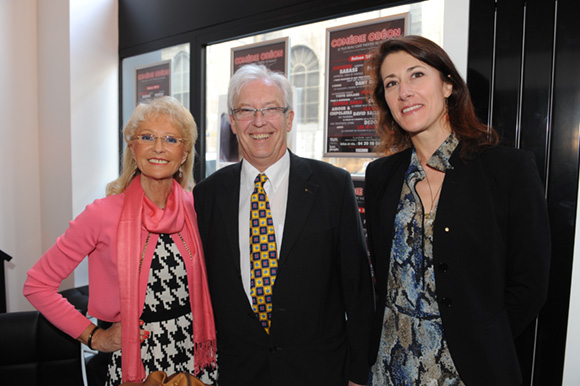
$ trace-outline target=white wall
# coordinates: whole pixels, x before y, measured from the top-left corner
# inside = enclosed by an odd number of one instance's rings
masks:
[[[85,206],[97,198],[104,197],[106,184],[118,176],[119,142],[118,135],[119,118],[118,105],[119,82],[118,29],[117,0],[71,0],[70,36],[71,54],[71,112],[72,204],[72,213],[74,217],[84,210]],[[75,287],[88,283],[87,265],[86,261],[75,273]]]
[[[38,115],[38,71],[36,0],[0,0],[0,74],[3,74],[3,91],[0,95],[0,116],[2,120],[0,127],[1,146],[0,157],[0,203],[0,249],[13,257],[12,261],[5,264],[7,284],[7,301],[9,311],[26,308],[21,295],[21,289],[25,274],[31,263],[41,252],[40,193],[40,170]]]
[[[444,17],[445,25],[443,33],[443,39],[442,46],[445,50],[455,65],[463,79],[467,81],[467,62],[468,42],[469,34],[465,31],[469,31],[469,1],[461,0],[446,0],[444,7]]]
[[[104,196],[104,185],[117,176],[118,55],[117,0],[0,0],[0,72],[3,76],[3,92],[0,97],[0,135],[2,139],[0,178],[0,248],[14,258],[6,266],[8,312],[32,309],[22,294],[22,287],[28,269],[68,226],[68,222],[95,198]],[[79,270],[62,285],[66,288],[86,283],[86,272]]]
[[[38,129],[40,165],[40,190],[41,252],[46,251],[66,228],[68,221],[72,218],[71,137],[71,93],[70,62],[72,57],[69,38],[70,33],[69,22],[70,17],[68,0],[37,0],[37,24],[38,82],[37,100],[38,106]],[[28,256],[22,261],[22,268],[28,269],[40,255]],[[73,281],[64,283],[64,287],[72,287]],[[19,269],[18,281],[24,280]],[[9,301],[15,298],[13,293]],[[18,110],[21,106],[15,106]]]
[[[580,367],[578,363],[580,356],[580,264],[580,228],[579,224],[580,214],[580,205],[577,206],[576,227],[574,256],[574,260],[572,272],[572,280],[568,326],[564,367],[563,386],[576,386],[580,385]]]

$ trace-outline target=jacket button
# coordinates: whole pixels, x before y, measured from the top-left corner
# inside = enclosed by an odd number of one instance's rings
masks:
[[[452,303],[452,299],[447,297],[443,297],[441,300],[441,302],[443,305],[447,307],[451,307],[453,302]]]
[[[444,272],[444,273],[448,271],[448,265],[445,263],[440,263],[438,267],[440,271]]]
[[[276,354],[276,352],[280,349],[276,346],[271,346],[270,345],[269,350],[272,354]]]

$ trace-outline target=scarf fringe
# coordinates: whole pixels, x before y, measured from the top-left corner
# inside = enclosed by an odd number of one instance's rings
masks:
[[[198,376],[201,371],[208,368],[215,369],[217,365],[216,360],[216,353],[217,349],[216,340],[211,340],[207,341],[194,343],[194,375]]]

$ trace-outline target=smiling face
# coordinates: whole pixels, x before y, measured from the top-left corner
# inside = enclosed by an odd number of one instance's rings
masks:
[[[133,140],[129,145],[138,168],[141,172],[141,179],[153,181],[167,181],[171,183],[174,175],[187,158],[188,154],[182,143],[175,145],[170,145],[157,138],[155,142],[151,144],[136,140]],[[134,136],[150,134],[156,137],[172,136],[180,139],[182,136],[178,128],[175,128],[168,117],[164,115],[151,116],[139,126]]]
[[[445,99],[451,95],[453,86],[449,83],[443,81],[438,70],[417,59],[404,51],[388,54],[381,66],[381,75],[383,82],[386,102],[395,121],[413,138],[413,136],[430,134],[446,136],[452,131],[445,118],[446,114],[446,104]]]
[[[287,145],[287,133],[291,131],[294,112],[289,110],[287,113],[281,113],[273,117],[264,118],[260,112],[256,113],[253,119],[247,120],[239,120],[230,115],[232,131],[237,135],[244,159],[262,172],[277,161],[284,155]],[[255,80],[243,85],[233,109],[246,108],[258,109],[272,107],[285,107],[283,92],[278,85],[268,80]]]

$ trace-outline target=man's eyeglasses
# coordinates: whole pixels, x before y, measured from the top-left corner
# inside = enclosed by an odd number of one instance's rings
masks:
[[[244,108],[232,109],[232,113],[236,120],[244,121],[253,120],[259,111],[264,119],[272,119],[279,118],[283,114],[287,112],[289,108],[287,107],[267,107],[259,109],[251,108]]]
[[[177,146],[181,144],[184,140],[181,138],[177,138],[173,136],[164,136],[158,137],[152,134],[144,134],[140,135],[135,135],[132,139],[137,141],[138,143],[151,145],[156,143],[157,139],[161,139],[164,144],[171,146]]]

